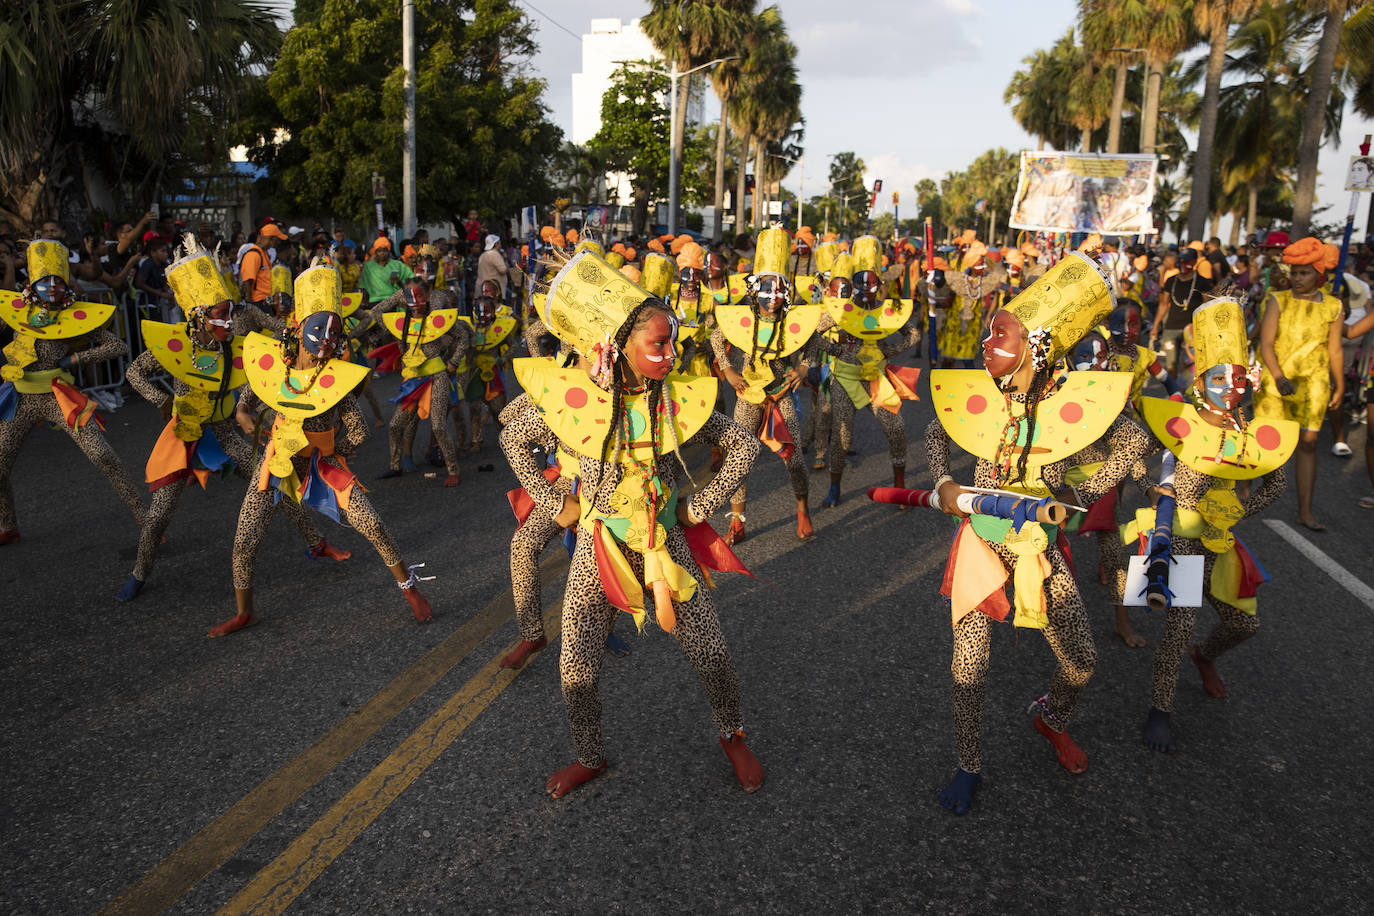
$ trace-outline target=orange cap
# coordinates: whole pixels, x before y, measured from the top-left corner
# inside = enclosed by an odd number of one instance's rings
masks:
[[[704,253],[702,247],[694,241],[689,241],[677,251],[676,265],[679,269],[690,267],[704,270]]]
[[[656,251],[660,253],[666,253],[664,246],[664,244],[661,239],[652,239],[647,243],[647,248],[652,251]]]
[[[578,232],[575,228],[571,228],[565,232],[566,241],[568,245],[576,245],[580,237]]]
[[[1311,265],[1322,270],[1326,257],[1322,242],[1314,237],[1306,237],[1285,247],[1283,251],[1283,262],[1292,265]]]
[[[676,255],[682,251],[684,247],[693,241],[690,235],[681,234],[672,239],[669,249],[671,254]]]
[[[950,266],[946,259],[940,256],[935,256],[932,261],[932,269],[937,270],[946,271],[950,271]]]

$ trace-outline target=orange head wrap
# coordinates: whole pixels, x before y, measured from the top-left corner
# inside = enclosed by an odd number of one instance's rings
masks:
[[[1199,240],[1194,240],[1188,243],[1187,248],[1194,250],[1200,253],[1204,251],[1205,246],[1203,242]]]
[[[948,271],[951,269],[949,263],[942,256],[935,256],[932,261],[932,270]]]
[[[641,271],[631,263],[628,262],[619,268],[621,273],[633,282],[638,283],[641,277]]]
[[[610,250],[615,253],[625,254],[626,248],[623,242],[618,241],[612,245]]]
[[[374,252],[381,248],[385,248],[389,250],[393,250],[392,243],[388,237],[381,236],[376,239],[372,245],[370,250]]]
[[[690,267],[704,270],[704,255],[702,247],[693,241],[689,241],[681,247],[677,253],[676,264],[679,269]]]
[[[629,246],[625,246],[622,253],[627,262],[633,262],[637,257],[637,252],[635,248]]]
[[[1013,249],[1008,249],[1004,256],[1005,260],[1008,265],[1019,269],[1024,267],[1025,260],[1025,256],[1021,251]]]
[[[972,229],[966,229],[960,236],[956,238],[954,243],[958,246],[965,246],[972,245],[976,240],[976,232]]]
[[[541,227],[539,235],[540,239],[545,242],[549,242],[550,238],[555,231],[554,226],[546,225]]]
[[[823,243],[838,241],[838,233],[832,232],[826,232],[823,236]]]
[[[1041,253],[1036,245],[1030,242],[1025,242],[1020,249],[1021,253],[1030,258],[1039,258]]]
[[[797,232],[791,249],[795,251],[799,243],[803,243],[809,247],[814,248],[815,244],[814,234],[810,226],[802,226]]]
[[[1323,269],[1327,271],[1335,270],[1339,262],[1340,248],[1332,243],[1325,243],[1323,246],[1325,257],[1323,263]]]
[[[551,234],[548,241],[552,246],[559,248],[567,248],[567,240],[563,234],[555,230]]]
[[[656,251],[660,253],[666,253],[663,242],[659,239],[652,239],[647,243],[647,248],[652,251]]]
[[[685,247],[693,241],[690,235],[682,234],[673,238],[669,247],[669,252],[674,255],[679,254]]]
[[[850,244],[848,240],[838,242],[838,247],[839,251],[844,252],[848,252],[850,249]]]
[[[968,248],[965,253],[963,258],[962,265],[964,269],[975,267],[983,261],[987,254],[986,246],[980,242],[974,241]]]
[[[1321,270],[1326,259],[1326,255],[1322,242],[1314,237],[1307,237],[1294,242],[1283,249],[1283,262],[1292,265],[1310,265]]]
[[[578,232],[575,228],[571,228],[565,233],[567,245],[576,245],[580,237]]]

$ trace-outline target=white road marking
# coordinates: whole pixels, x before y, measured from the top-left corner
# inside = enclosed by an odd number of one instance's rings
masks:
[[[1374,609],[1374,589],[1352,574],[1285,522],[1279,520],[1267,519],[1263,523],[1284,539],[1369,608]]]

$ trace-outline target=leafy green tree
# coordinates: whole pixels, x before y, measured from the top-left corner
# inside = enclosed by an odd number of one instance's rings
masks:
[[[861,229],[866,219],[869,192],[865,184],[866,164],[853,151],[843,151],[832,156],[827,173],[830,191],[829,195],[835,203],[829,218],[835,230],[843,235],[851,235]]]
[[[8,216],[28,226],[55,212],[82,223],[90,207],[87,179],[93,173],[141,206],[151,201],[164,176],[226,161],[229,144],[223,126],[231,122],[247,85],[243,73],[265,64],[275,52],[281,36],[268,6],[257,0],[147,0],[135,3],[86,0],[27,0],[14,4],[0,24],[0,206]]]
[[[259,96],[260,105],[241,127],[251,160],[269,168],[268,190],[284,210],[299,212],[326,212],[363,220],[372,210],[371,174],[376,171],[395,189],[401,188],[403,113],[400,6],[393,0],[315,0],[297,5],[297,24],[287,35],[279,58]],[[547,119],[544,81],[527,76],[521,62],[536,51],[532,23],[514,0],[415,0],[417,202],[420,220],[456,219],[473,207],[487,220],[503,218],[522,205],[548,203],[554,196],[547,177],[562,134]],[[389,220],[399,220],[402,201],[393,193],[384,212]]]

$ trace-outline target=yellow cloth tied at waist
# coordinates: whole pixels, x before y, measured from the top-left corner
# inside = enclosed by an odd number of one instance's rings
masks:
[[[1044,582],[1052,573],[1052,564],[1046,555],[1051,535],[1058,536],[1057,526],[1028,521],[1016,532],[1012,520],[974,514],[969,517],[969,525],[978,538],[962,538],[956,543],[961,555],[956,558],[956,576],[961,579],[969,577],[978,584],[974,591],[981,591],[984,597],[1004,585],[1007,575],[1000,559],[984,542],[999,543],[1016,555],[1011,577],[1013,586],[1014,626],[1044,630],[1048,623]],[[1009,486],[1009,490],[1037,499],[1049,494],[1043,486]]]
[[[1197,510],[1175,507],[1172,531],[1174,536],[1200,540],[1215,556],[1207,591],[1214,597],[1253,617],[1257,611],[1257,598],[1239,596],[1239,587],[1243,574],[1243,563],[1230,530],[1231,525],[1219,526],[1214,524]],[[1135,542],[1143,535],[1149,536],[1155,525],[1155,510],[1151,508],[1137,509],[1135,519],[1120,527],[1123,545]],[[1213,539],[1206,536],[1209,528],[1220,530],[1228,547],[1220,551],[1212,550]]]
[[[408,379],[428,377],[445,371],[445,364],[443,358],[438,356],[427,358],[417,348],[414,352],[405,354],[402,358],[402,378]]]
[[[631,614],[638,630],[642,632],[646,617],[644,588],[648,586],[652,594],[657,624],[666,632],[672,632],[677,622],[673,604],[688,601],[695,595],[697,582],[692,574],[673,559],[667,548],[667,531],[676,524],[677,493],[675,488],[668,492],[655,518],[649,519],[642,492],[643,482],[628,469],[612,498],[612,504],[625,507],[618,514],[605,514],[596,509],[589,498],[582,500],[581,529],[593,532],[596,558],[607,597],[611,604]],[[644,559],[643,583],[620,548],[622,544],[641,553]],[[661,483],[655,477],[652,484],[661,489]]]
[[[237,402],[231,392],[220,398],[212,398],[209,392],[199,389],[191,389],[186,395],[175,397],[173,404],[174,431],[177,438],[185,442],[193,442],[202,438],[204,425],[208,423],[219,422],[232,416]]]
[[[37,361],[35,339],[25,334],[16,334],[13,340],[2,349],[7,361],[6,365],[0,368],[0,378],[6,381],[14,382],[16,389],[23,393],[41,393],[37,391],[25,391],[19,384],[25,377],[24,368]]]
[[[71,374],[61,369],[51,369],[38,371],[20,372],[17,378],[11,378],[7,375],[6,380],[12,381],[17,392],[25,394],[45,394],[52,393],[52,384],[54,380],[59,380],[71,385],[75,380]]]
[[[325,482],[335,491],[339,510],[347,511],[353,487],[357,485],[342,456],[335,456],[335,429],[319,432],[305,431],[301,420],[284,418],[279,414],[276,420],[260,466],[258,490],[268,490],[271,486],[270,475],[279,478],[277,489],[297,503],[301,500],[302,482],[291,458],[298,455],[308,458],[317,451],[321,459],[332,458],[335,465],[349,476],[346,485],[338,486],[336,481],[325,478]]]

